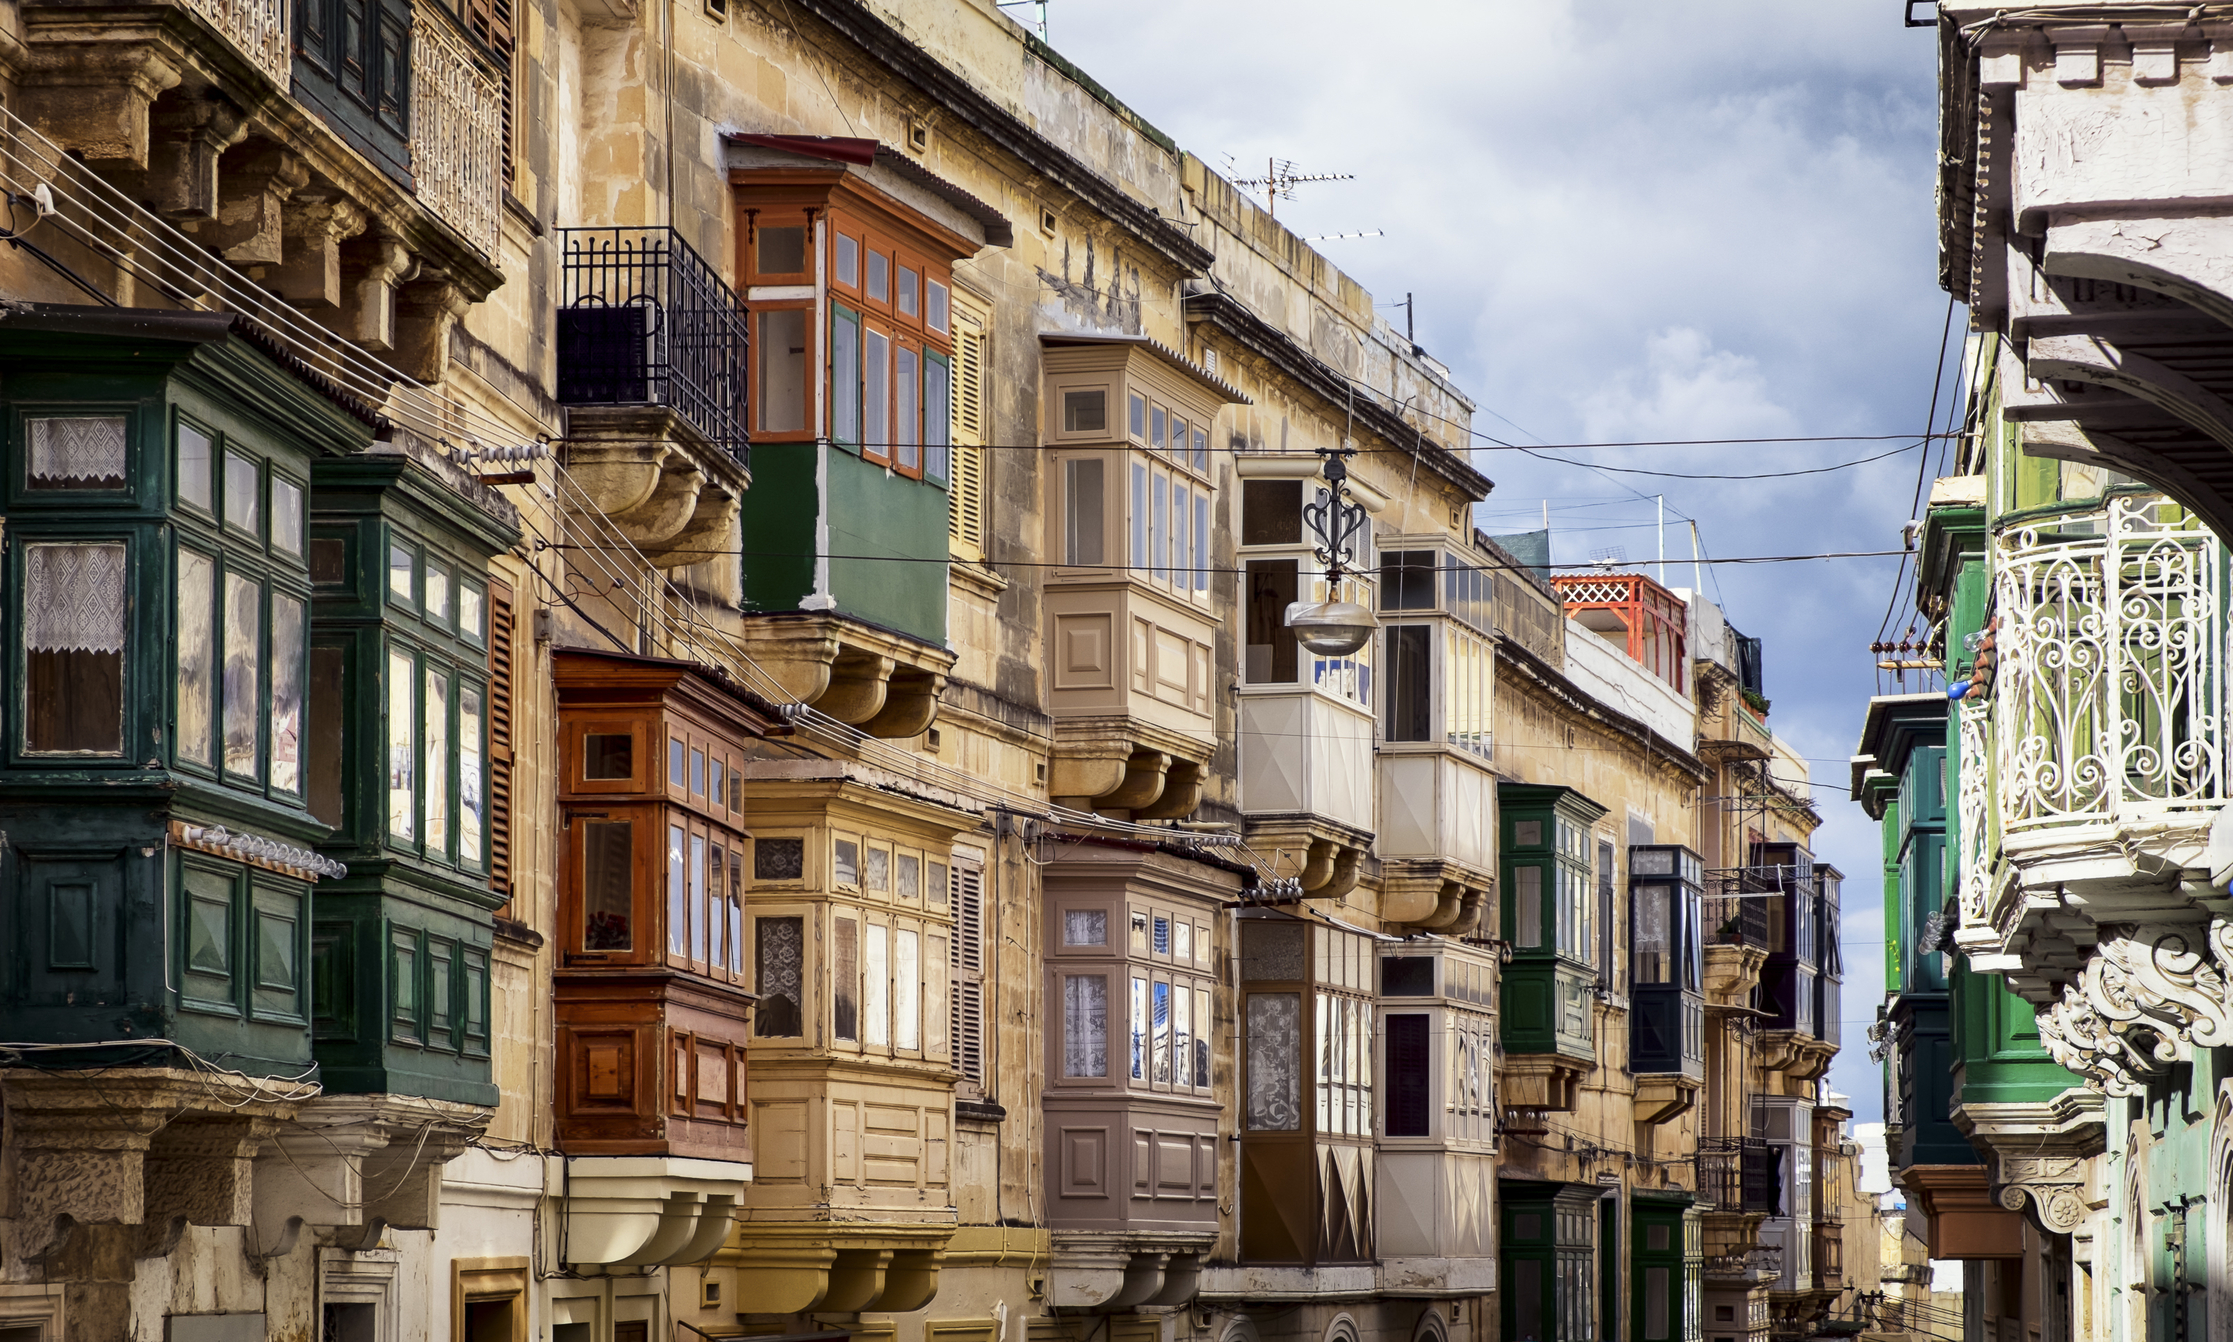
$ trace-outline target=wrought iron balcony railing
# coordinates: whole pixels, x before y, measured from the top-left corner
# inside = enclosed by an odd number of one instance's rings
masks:
[[[2228,670],[2222,544],[2182,507],[2159,495],[2110,495],[2103,507],[2024,521],[1996,535],[1992,554],[1997,664],[1990,699],[1962,705],[1960,735],[1964,765],[1956,794],[1963,836],[1960,909],[1963,928],[1989,928],[1996,856],[2059,841],[2059,832],[2107,826],[2130,831],[2199,824],[2233,797],[2225,690]]]
[[[1774,1213],[1780,1201],[1781,1183],[1777,1149],[1763,1139],[1735,1137],[1701,1137],[1696,1158],[1698,1197],[1701,1203],[1719,1212],[1750,1213]]]
[[[485,71],[469,43],[444,19],[422,9],[413,23],[411,63],[411,151],[416,196],[422,204],[493,260],[499,251],[505,127],[502,88]],[[214,0],[239,7],[253,0]]]
[[[745,308],[719,274],[671,228],[561,228],[562,286],[558,316],[558,401],[570,405],[662,405],[674,411],[740,464],[747,459],[746,377],[748,341]]]
[[[187,0],[187,7],[206,20],[226,38],[260,71],[271,78],[284,93],[291,85],[293,3],[289,0]]]

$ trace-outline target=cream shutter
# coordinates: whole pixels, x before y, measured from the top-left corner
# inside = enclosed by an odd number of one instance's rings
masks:
[[[984,558],[986,487],[985,479],[987,407],[987,321],[983,311],[957,290],[953,297],[954,339],[954,381],[952,407],[953,476],[949,493],[949,548],[954,557],[974,562]]]

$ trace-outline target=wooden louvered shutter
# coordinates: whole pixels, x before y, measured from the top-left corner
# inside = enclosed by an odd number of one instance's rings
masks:
[[[983,884],[981,868],[957,862],[951,870],[952,902],[956,925],[950,955],[952,989],[949,998],[951,1048],[955,1069],[964,1081],[981,1087],[984,1079]]]
[[[490,876],[493,888],[508,901],[512,898],[512,834],[514,758],[514,661],[515,615],[514,591],[508,584],[491,577],[488,594],[489,648],[489,774],[488,787]]]
[[[508,189],[515,181],[515,108],[516,104],[515,51],[516,44],[513,0],[462,0],[458,10],[466,28],[495,55],[495,74],[500,88],[502,112],[502,181]]]
[[[986,337],[984,316],[957,293],[954,305],[953,477],[949,494],[949,537],[953,556],[974,562],[984,558],[986,487]]]

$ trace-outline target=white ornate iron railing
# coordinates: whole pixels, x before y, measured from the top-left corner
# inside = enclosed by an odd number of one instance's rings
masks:
[[[260,70],[274,80],[283,92],[291,86],[291,21],[294,9],[293,0],[187,0],[187,7],[204,18],[241,51]]]
[[[420,202],[492,259],[499,247],[504,125],[502,98],[498,84],[483,72],[470,45],[441,18],[422,9],[413,27],[411,137],[416,194]]]
[[[1957,801],[1959,875],[1956,895],[1960,927],[1981,929],[1990,925],[1988,906],[1993,886],[1992,856],[1997,850],[1997,827],[1992,805],[1991,702],[1970,701],[1956,710],[1959,715]]]
[[[2036,831],[2079,825],[2148,823],[2216,809],[2228,799],[2225,630],[2220,542],[2179,506],[2158,496],[2112,496],[2101,511],[2033,521],[2000,533],[1995,542],[1998,667],[1992,696],[1993,782],[2003,843]]]

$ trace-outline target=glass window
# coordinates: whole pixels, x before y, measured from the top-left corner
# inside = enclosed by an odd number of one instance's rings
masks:
[[[807,230],[804,226],[764,226],[756,228],[756,274],[761,276],[802,274],[808,270],[806,255]]]
[[[1164,451],[1167,446],[1167,413],[1163,407],[1151,403],[1149,414],[1149,427],[1148,440],[1151,447],[1158,451]]]
[[[951,479],[951,371],[949,359],[934,351],[925,351],[923,358],[923,418],[924,471],[926,476],[942,482]]]
[[[930,330],[943,334],[948,332],[950,327],[949,310],[949,292],[947,286],[933,279],[926,281],[924,323]]]
[[[450,823],[453,803],[451,787],[449,737],[450,678],[444,674],[430,670],[426,673],[423,738],[425,814],[425,846],[428,853],[445,854],[450,840]]]
[[[687,756],[685,744],[680,739],[670,738],[668,756],[668,781],[670,786],[679,789],[685,788],[687,783]]]
[[[214,558],[183,547],[178,550],[177,597],[177,682],[175,708],[176,755],[179,759],[209,766],[215,763],[213,751],[214,705],[213,692],[216,625],[215,601],[216,565]]]
[[[1436,607],[1435,576],[1438,560],[1437,553],[1431,549],[1383,552],[1379,571],[1380,585],[1380,607],[1384,610],[1430,610]]]
[[[728,853],[727,875],[726,926],[726,940],[729,946],[728,965],[741,974],[743,967],[743,863],[741,851],[732,847]]]
[[[1152,953],[1158,956],[1168,956],[1171,952],[1171,919],[1163,915],[1154,915],[1151,921],[1152,934],[1151,943]]]
[[[632,950],[633,826],[630,822],[591,820],[582,822],[584,829],[583,897],[584,912],[584,951]]]
[[[1196,491],[1193,496],[1194,514],[1193,591],[1205,592],[1209,589],[1210,567],[1209,540],[1209,497],[1206,492]]]
[[[758,327],[759,383],[758,428],[764,432],[790,433],[806,429],[807,358],[806,341],[807,310],[802,309],[768,310],[757,314]]]
[[[1147,1042],[1148,1034],[1147,979],[1134,976],[1131,980],[1130,1017],[1129,1075],[1131,1080],[1142,1081],[1148,1077]]]
[[[299,598],[274,591],[271,600],[271,631],[270,784],[274,789],[293,794],[301,793],[303,756],[305,605]]]
[[[1152,478],[1152,508],[1148,546],[1154,576],[1159,580],[1168,580],[1170,575],[1166,541],[1170,527],[1169,504],[1169,480],[1158,471]]]
[[[1434,958],[1430,956],[1392,956],[1381,960],[1381,996],[1434,996]]]
[[[890,872],[890,850],[871,845],[866,852],[862,884],[865,891],[888,892]]]
[[[425,615],[431,620],[446,624],[450,615],[450,575],[445,567],[430,560],[426,568],[423,603]]]
[[[1213,1026],[1209,991],[1205,988],[1196,988],[1193,993],[1195,1000],[1195,1020],[1199,1023],[1193,1045],[1194,1087],[1205,1090],[1211,1083],[1211,1041],[1209,1036]]]
[[[1193,1046],[1193,997],[1187,986],[1182,983],[1173,986],[1171,1026],[1173,1082],[1177,1087],[1186,1088],[1190,1083]]]
[[[1674,982],[1673,931],[1673,900],[1675,892],[1672,887],[1654,884],[1634,886],[1632,895],[1635,926],[1630,960],[1632,981],[1637,984],[1666,984]]]
[[[1063,428],[1066,433],[1105,432],[1107,425],[1107,390],[1103,388],[1067,390],[1063,391]]]
[[[723,809],[723,801],[726,794],[724,766],[720,759],[709,757],[708,804],[715,810]]]
[[[1131,438],[1145,442],[1147,435],[1147,403],[1142,395],[1131,392],[1128,396],[1128,431]]]
[[[681,825],[670,824],[667,828],[667,948],[670,956],[685,957],[689,946],[690,916],[685,870],[686,835]]]
[[[1204,429],[1197,427],[1192,431],[1192,460],[1194,468],[1197,472],[1207,474],[1209,468],[1207,434]]]
[[[1250,479],[1242,483],[1242,545],[1300,544],[1302,538],[1303,484],[1300,480]]]
[[[1193,958],[1193,928],[1191,923],[1181,920],[1174,923],[1173,934],[1173,953],[1176,960],[1189,961]]]
[[[271,479],[272,507],[271,542],[274,550],[300,558],[303,553],[303,490],[297,483],[275,474]]]
[[[833,304],[831,335],[831,435],[837,442],[858,446],[861,442],[861,328],[859,315]]]
[[[832,950],[833,978],[833,1034],[836,1039],[855,1042],[859,1040],[859,924],[855,919],[841,917],[833,920]]]
[[[688,790],[693,796],[704,796],[706,788],[706,755],[702,749],[692,748],[689,752],[689,779]]]
[[[1064,1076],[1074,1078],[1102,1078],[1107,1076],[1107,977],[1102,975],[1071,975],[1064,978]]]
[[[1134,462],[1131,467],[1131,492],[1129,568],[1142,571],[1150,565],[1149,508],[1148,469],[1144,463]]]
[[[891,413],[891,342],[888,336],[871,328],[865,333],[863,346],[862,413],[862,444],[864,456],[880,460],[890,460],[892,450]]]
[[[1431,660],[1432,625],[1397,625],[1386,631],[1388,661],[1384,739],[1396,742],[1424,742],[1433,740]]]
[[[390,593],[408,604],[414,600],[416,559],[414,551],[405,544],[391,542],[389,553],[388,585]]]
[[[1167,1085],[1171,1080],[1171,1033],[1173,1025],[1171,983],[1157,979],[1151,986],[1150,1047],[1152,1081],[1160,1085]]]
[[[1431,1100],[1431,1073],[1430,1016],[1417,1013],[1395,1013],[1385,1019],[1387,1097],[1385,1127],[1387,1137],[1424,1137],[1430,1134]],[[1400,961],[1386,961],[1385,967]],[[1431,959],[1420,962],[1431,966]]]
[[[262,593],[259,583],[229,571],[225,578],[225,663],[222,700],[223,765],[226,771],[253,777],[256,773],[260,717]]]
[[[889,255],[872,249],[867,255],[866,267],[867,271],[866,293],[873,302],[889,302],[891,259]]]
[[[894,1029],[894,1046],[900,1050],[917,1051],[921,1049],[921,989],[920,936],[916,930],[902,928],[894,930],[893,1001]]]
[[[918,316],[919,298],[919,274],[913,269],[903,265],[898,267],[898,277],[896,301],[899,312],[908,316]]]
[[[865,928],[864,983],[864,1044],[871,1047],[885,1047],[890,1044],[891,982],[888,927],[871,923]]]
[[[896,858],[897,884],[896,892],[901,898],[916,899],[920,897],[921,873],[921,858],[911,854],[899,854]]]
[[[1246,1050],[1245,1113],[1248,1129],[1256,1131],[1293,1131],[1301,1128],[1300,1097],[1301,1010],[1299,993],[1249,993],[1246,1002]]]
[[[1065,464],[1065,561],[1072,565],[1097,565],[1104,562],[1104,531],[1105,503],[1103,494],[1104,462],[1097,458],[1067,460]]]
[[[1298,599],[1298,560],[1253,560],[1246,565],[1246,599],[1244,677],[1251,684],[1292,684],[1298,676],[1299,644],[1285,623],[1287,607]]]
[[[224,519],[227,524],[252,533],[259,533],[262,503],[259,465],[254,458],[229,451],[224,455]]]
[[[1072,909],[1064,911],[1064,925],[1063,944],[1067,946],[1107,946],[1107,911],[1098,909]]]
[[[929,901],[934,906],[945,907],[948,903],[951,878],[950,869],[946,863],[930,862],[928,875]]]
[[[417,716],[414,710],[415,667],[411,654],[400,649],[390,649],[388,661],[388,828],[390,835],[407,840],[416,836],[416,743],[412,732]]]
[[[1514,908],[1515,914],[1514,945],[1521,948],[1538,948],[1543,945],[1542,928],[1542,869],[1538,865],[1514,867],[1513,874],[1516,887]]]
[[[686,873],[687,904],[691,920],[690,939],[690,958],[702,964],[708,961],[712,934],[710,927],[710,907],[707,897],[707,841],[704,835],[693,833],[689,835]]]
[[[796,1037],[803,1033],[803,919],[799,917],[763,917],[756,919],[755,989],[760,999],[754,1007],[756,1037]]]
[[[921,465],[919,396],[921,388],[918,351],[903,344],[894,350],[895,427],[896,465],[904,471],[918,472]]]
[[[833,842],[833,882],[845,886],[858,886],[860,881],[859,868],[859,845],[853,841],[840,839]]]
[[[24,744],[27,752],[111,755],[122,754],[126,552],[122,543],[104,544],[32,544],[26,548],[23,633],[26,663]]]
[[[31,490],[121,490],[127,487],[128,416],[27,417],[24,422],[29,442],[27,485]],[[206,455],[208,441],[206,436],[200,440]]]
[[[212,510],[213,442],[209,435],[193,425],[182,420],[176,424],[176,446],[177,496],[181,502],[191,504],[205,511]],[[119,447],[123,437],[119,432]]]
[[[839,232],[835,242],[835,277],[837,282],[849,287],[857,287],[859,283],[859,263],[860,245],[858,239]]]
[[[583,776],[585,780],[625,780],[633,777],[633,733],[585,733],[583,740]]]

